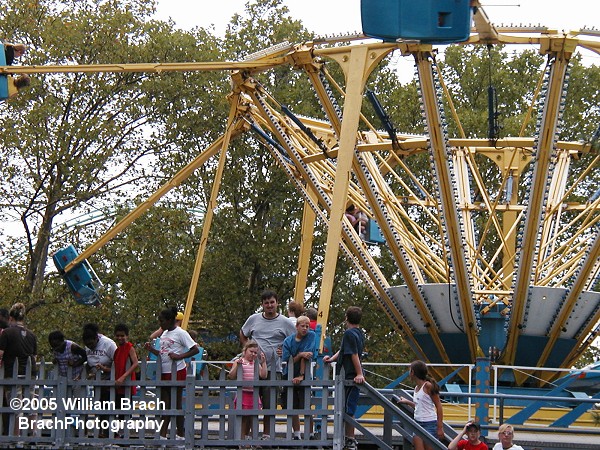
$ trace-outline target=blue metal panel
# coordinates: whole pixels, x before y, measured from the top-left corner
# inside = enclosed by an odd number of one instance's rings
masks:
[[[427,333],[423,334],[415,334],[414,337],[417,343],[424,353],[429,362],[436,363],[443,363],[443,362],[437,348],[436,347],[430,334]]]
[[[539,359],[544,349],[549,338],[545,336],[537,336],[521,335],[518,340],[516,357],[515,360],[515,365],[524,366],[529,366],[534,365]],[[558,339],[555,344],[545,364],[546,367],[560,367],[567,356],[575,346],[577,340],[571,339]]]
[[[8,76],[6,75],[0,75],[0,99],[7,99],[9,95],[8,90]],[[4,46],[0,52],[0,66],[6,66],[6,58],[4,50]]]
[[[561,367],[563,364],[565,359],[571,352],[577,344],[577,339],[569,339],[559,338],[555,343],[549,356],[545,364],[546,367]]]
[[[439,44],[466,41],[470,33],[472,12],[470,6],[470,0],[361,0],[361,14],[363,31],[366,35],[388,41],[396,41],[397,39],[418,40],[422,42]]]
[[[87,262],[76,265],[73,269],[68,272],[64,270],[67,265],[77,257],[78,253],[72,244],[56,252],[53,256],[53,260],[58,270],[65,280],[76,301],[81,304],[96,306],[100,304],[100,297],[95,284],[101,284],[88,268]]]
[[[544,336],[530,336],[521,334],[518,339],[517,350],[514,365],[521,366],[528,366],[535,365],[541,355],[548,340],[548,337]]]
[[[452,363],[459,364],[467,364],[471,363],[467,337],[466,334],[460,333],[441,333],[439,336],[447,353],[449,358]],[[415,334],[415,338],[420,347],[421,347],[430,363],[446,363],[442,359],[434,343],[430,334]]]
[[[385,243],[385,240],[378,225],[376,221],[369,219],[367,225],[366,234],[367,242],[375,244],[381,244]]]
[[[451,361],[456,364],[468,364],[472,363],[469,351],[469,345],[466,334],[458,333],[440,333],[440,338]],[[437,349],[430,334],[414,334],[415,338],[417,342],[422,349],[430,363],[445,363]]]
[[[488,313],[484,315],[481,315],[480,320],[481,327],[479,337],[479,344],[484,353],[489,352],[490,347],[491,348],[503,349],[506,343],[506,333],[504,328],[506,320],[505,316],[500,313],[498,305],[492,307]],[[485,303],[482,308],[486,306]]]
[[[468,338],[466,334],[462,333],[440,333],[440,338],[451,362],[454,364],[469,364],[473,362],[469,350]]]

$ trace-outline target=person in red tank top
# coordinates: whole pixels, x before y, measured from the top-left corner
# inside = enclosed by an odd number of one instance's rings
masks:
[[[129,328],[124,324],[119,324],[115,326],[114,333],[115,341],[118,346],[114,354],[115,376],[115,383],[117,387],[116,394],[117,407],[121,405],[121,400],[125,395],[125,388],[123,385],[128,378],[132,381],[136,380],[135,373],[139,365],[138,357],[133,344],[129,340]],[[136,391],[136,387],[131,385],[131,395],[135,395]]]

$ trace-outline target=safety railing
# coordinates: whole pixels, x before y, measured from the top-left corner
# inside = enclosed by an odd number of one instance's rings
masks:
[[[359,407],[381,409],[380,420],[364,417],[351,418],[344,413],[344,386],[352,383],[339,378],[333,379],[328,365],[319,379],[313,379],[309,367],[304,385],[304,408],[292,409],[292,379],[278,379],[274,374],[267,380],[248,381],[226,379],[227,362],[200,361],[184,380],[161,380],[160,366],[141,361],[138,380],[124,383],[125,391],[120,397],[114,382],[114,374],[95,373],[84,370],[79,380],[72,380],[70,370],[67,377],[59,377],[53,365],[42,361],[35,376],[29,364],[24,376],[7,377],[0,368],[0,394],[3,398],[0,444],[4,449],[20,443],[48,448],[60,448],[85,442],[96,447],[111,445],[155,447],[202,447],[206,448],[259,446],[298,447],[292,428],[294,414],[299,416],[301,437],[305,446],[324,447],[338,449],[343,447],[345,421],[356,427],[361,440],[386,449],[411,440],[415,434],[423,435],[423,430],[412,420],[411,412],[390,401],[393,395],[409,395],[410,391],[396,388],[375,389],[369,384],[362,385]],[[452,397],[466,403],[471,398],[484,398],[499,403],[499,422],[510,421],[504,414],[503,403],[523,395],[447,392],[442,392],[443,398]],[[253,396],[258,401],[258,388],[265,388],[272,401],[269,409],[243,409],[241,402],[235,401],[250,384],[254,390]],[[567,411],[593,408],[594,398],[557,398],[545,396],[530,396],[531,401],[570,402]],[[252,422],[250,438],[246,439],[241,432],[242,418],[249,416]],[[265,433],[270,436],[268,443],[261,439],[264,416],[274,417]],[[177,439],[176,420],[184,422],[183,439]],[[166,441],[160,437],[160,428],[165,422],[170,424]],[[282,394],[290,407],[282,407],[280,401]],[[176,407],[180,391],[183,398],[181,408]],[[446,428],[447,437],[452,437],[452,429]],[[211,366],[211,377],[207,376],[207,366]],[[493,422],[489,426],[495,428],[498,424]]]
[[[307,368],[306,379],[299,386],[305,386],[305,408],[293,409],[291,378],[282,380],[273,375],[270,379],[251,381],[226,379],[226,367],[223,363],[215,379],[208,379],[205,370],[190,370],[185,380],[161,380],[161,365],[141,360],[138,380],[123,383],[124,391],[120,396],[114,382],[114,373],[108,374],[84,369],[79,380],[73,380],[71,367],[66,377],[58,376],[56,367],[43,361],[39,365],[36,375],[29,363],[25,375],[9,377],[0,368],[0,395],[5,399],[0,410],[2,414],[0,441],[0,447],[7,448],[19,443],[28,446],[42,446],[46,448],[62,448],[84,442],[96,447],[115,445],[126,446],[203,448],[260,446],[298,447],[292,431],[292,415],[298,415],[302,424],[302,439],[309,441],[311,446],[335,448],[334,435],[343,435],[343,424],[334,412],[334,398],[344,395],[334,393],[335,384],[326,370],[322,379],[312,380],[311,368]],[[242,401],[236,402],[236,397],[241,399],[243,389],[251,385],[257,398],[259,388],[264,388],[272,400],[270,409],[243,409]],[[252,433],[249,440],[241,435],[241,418],[252,416]],[[273,416],[269,430],[259,434],[259,424],[267,416]],[[161,437],[160,430],[164,423],[170,424],[166,439]],[[278,407],[282,396],[286,396],[289,408]],[[177,436],[177,421],[183,421],[184,432]],[[262,433],[270,436],[268,443],[262,439]],[[310,428],[310,417],[314,419],[314,429]],[[183,400],[178,408],[177,400],[180,395]]]

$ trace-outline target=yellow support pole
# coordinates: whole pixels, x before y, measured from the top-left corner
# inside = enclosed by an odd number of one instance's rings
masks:
[[[287,60],[281,57],[262,61],[248,61],[234,62],[230,61],[214,62],[165,63],[114,64],[74,65],[14,66],[0,66],[0,74],[24,74],[47,73],[113,73],[128,72],[139,73],[143,72],[148,73],[178,72],[199,71],[232,70],[266,70],[270,68],[282,65]]]
[[[515,287],[513,296],[506,348],[503,360],[503,364],[514,364],[516,356],[518,339],[522,329],[532,276],[531,271],[536,253],[535,248],[540,229],[541,218],[546,192],[546,183],[550,173],[550,167],[555,143],[555,137],[565,76],[571,54],[574,49],[574,43],[568,40],[560,39],[548,39],[546,44],[548,52],[554,54],[555,59],[551,72],[544,111],[544,120],[539,131],[539,139],[537,147],[536,164],[529,196],[529,204],[526,214],[527,218],[522,239],[523,245],[516,275]]]
[[[217,199],[221,184],[226,160],[227,151],[231,137],[234,122],[238,110],[239,98],[239,94],[235,94],[232,98],[230,113],[228,119],[227,128],[224,136],[216,174],[212,189],[211,195],[204,218],[200,242],[195,263],[193,274],[189,290],[184,311],[184,317],[181,326],[183,329],[187,329],[198,284],[202,265],[214,214],[214,210],[217,204]]]
[[[320,295],[317,324],[321,325],[322,329],[320,351],[322,351],[325,337],[334,281],[342,229],[342,221],[344,214],[348,191],[350,174],[356,143],[356,138],[359,122],[365,78],[364,74],[367,67],[368,46],[352,47],[349,55],[344,55],[349,65],[346,78],[347,82],[339,147],[333,192],[333,197],[327,239],[323,274]]]
[[[464,329],[469,345],[470,355],[473,360],[480,355],[480,351],[477,336],[476,322],[472,302],[472,294],[462,240],[464,236],[458,226],[460,220],[455,204],[454,193],[452,187],[452,176],[447,162],[448,151],[443,132],[443,127],[437,102],[433,72],[433,65],[428,52],[416,52],[415,57],[421,88],[423,92],[424,107],[430,136],[430,144],[433,158],[438,171],[441,206],[444,216],[456,283],[456,289],[463,317]]]
[[[296,302],[302,305],[304,304],[304,296],[306,289],[308,275],[315,227],[316,215],[309,202],[304,203],[302,226],[302,233],[300,246],[300,250],[297,273],[295,282],[294,299]],[[313,190],[307,190],[310,197],[314,204],[318,204],[318,194]]]

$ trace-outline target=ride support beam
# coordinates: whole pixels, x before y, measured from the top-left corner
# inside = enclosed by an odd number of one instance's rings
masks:
[[[491,22],[489,18],[483,9],[479,0],[473,0],[472,5],[474,11],[473,20],[478,37],[479,35],[480,42],[490,44],[496,43],[498,39],[498,32],[495,26]]]
[[[566,189],[572,157],[568,152],[561,151],[557,153],[555,168],[555,174],[552,178],[547,199],[547,213],[544,219],[543,228],[540,244],[540,248],[543,255],[552,253],[557,244],[555,239],[563,210],[563,206]],[[535,276],[536,283],[539,283],[541,277],[539,264]],[[544,256],[540,259],[544,261]]]
[[[551,174],[551,164],[556,142],[557,127],[561,110],[561,101],[563,93],[563,87],[571,53],[565,51],[569,41],[563,40],[559,42],[553,40],[548,43],[548,48],[554,48],[554,60],[551,68],[547,93],[543,110],[543,117],[538,134],[538,139],[531,185],[528,194],[528,202],[523,231],[521,252],[519,256],[514,288],[508,331],[508,337],[503,360],[504,364],[514,364],[516,356],[518,338],[525,323],[525,315],[529,292],[533,277],[532,269],[539,252],[538,240],[542,218],[545,206],[548,179]],[[555,49],[555,44],[562,44],[561,48]]]
[[[323,83],[319,74],[311,70],[306,72],[312,84],[318,98],[328,118],[336,136],[339,138],[341,131],[341,122],[338,116],[335,105],[332,102],[327,92],[327,88]],[[337,157],[337,150],[335,150],[335,157]]]
[[[240,70],[261,71],[282,65],[287,59],[283,57],[278,57],[266,60],[231,62],[233,61],[210,62],[166,63],[111,64],[73,65],[66,65],[0,66],[0,74],[25,74],[48,73],[121,73],[125,72],[138,73],[153,73],[203,71],[230,70]]]
[[[461,221],[464,226],[464,231],[463,236],[467,244],[464,250],[465,256],[474,266],[475,262],[477,245],[476,233],[472,217],[472,211],[466,206],[472,204],[469,169],[469,150],[465,148],[457,148],[453,157],[453,163],[455,170],[457,186],[457,200],[459,207],[459,213],[461,217]],[[489,201],[488,197],[484,195],[484,201]],[[478,181],[482,179],[477,172]],[[475,287],[475,281],[473,280],[473,287]]]
[[[431,152],[437,171],[440,194],[441,207],[450,249],[450,257],[454,271],[457,293],[464,324],[464,332],[467,336],[470,354],[473,360],[480,354],[477,335],[477,329],[472,300],[472,296],[466,258],[463,247],[463,239],[462,232],[459,226],[460,220],[457,210],[452,187],[454,185],[448,159],[451,158],[445,137],[445,131],[440,114],[433,72],[433,65],[430,52],[415,52],[414,55],[418,71],[428,129],[430,134],[430,142]]]
[[[332,102],[328,94],[328,89],[324,84],[321,78],[321,72],[323,69],[323,63],[316,62],[313,55],[313,46],[303,46],[290,55],[295,67],[303,69],[312,84],[316,94],[329,121],[330,126],[333,128],[335,136],[339,137],[341,133],[341,123],[336,106]]]
[[[332,295],[340,243],[342,234],[342,224],[346,207],[350,177],[356,144],[356,139],[361,111],[363,94],[366,79],[376,65],[384,57],[385,53],[370,51],[368,46],[355,46],[342,54],[336,54],[335,58],[344,71],[346,79],[346,89],[341,128],[331,210],[326,245],[324,265],[320,294],[317,324],[321,326],[323,331],[319,348],[321,352],[323,347]]]
[[[65,267],[65,272],[68,272],[91,256],[129,226],[134,221],[144,213],[170,191],[178,186],[190,176],[209,159],[217,153],[222,147],[225,141],[225,136],[222,135],[199,155],[156,191],[147,199],[130,212],[113,227],[105,233]],[[237,122],[232,131],[232,137],[236,136],[243,131],[244,122]]]
[[[198,249],[191,281],[187,296],[181,328],[187,329],[197,288],[199,281],[202,265],[208,241],[208,236],[211,228],[215,210],[217,206],[217,201],[227,157],[227,151],[231,138],[234,123],[237,116],[240,97],[238,93],[234,93],[230,99],[231,106],[227,123],[227,127],[224,135],[217,167],[209,201],[204,217],[200,242]]]
[[[503,212],[502,229],[502,237],[504,244],[502,258],[502,285],[504,289],[510,289],[510,281],[513,277],[515,272],[515,256],[517,249],[517,229],[520,212],[515,209],[510,209]],[[511,207],[519,205],[519,182],[526,167],[530,162],[529,156],[521,149],[517,148],[510,148],[505,150],[505,156],[499,161],[501,164],[500,170],[505,174],[507,183],[506,190],[510,189],[511,195],[506,199]],[[508,186],[509,182],[512,186]]]
[[[496,140],[496,147],[491,147],[489,139],[469,138],[448,138],[449,147],[467,147],[471,153],[486,154],[490,159],[499,158],[504,158],[505,148],[531,148],[534,143],[534,138],[528,137],[509,137]],[[408,138],[399,141],[401,151],[397,153],[401,156],[403,151],[409,154],[424,151],[429,141],[424,138]],[[357,145],[359,152],[392,151],[392,144],[390,140],[373,143],[371,142]],[[592,147],[588,144],[579,142],[558,141],[555,148],[585,153],[590,153]],[[305,162],[309,163],[325,159],[325,155],[321,153],[305,157]],[[517,161],[519,166],[526,166],[531,158],[528,155],[522,154],[522,161]],[[337,157],[337,149],[332,149],[327,153],[332,157]],[[384,167],[381,168],[383,174],[387,173],[387,169]]]
[[[311,202],[305,201],[303,209],[302,228],[297,274],[295,280],[294,301],[302,305],[304,304],[304,297],[306,289],[310,264],[314,234],[316,217],[316,213],[311,206]],[[311,198],[313,204],[318,204],[318,196],[316,192],[308,189],[307,193]]]

